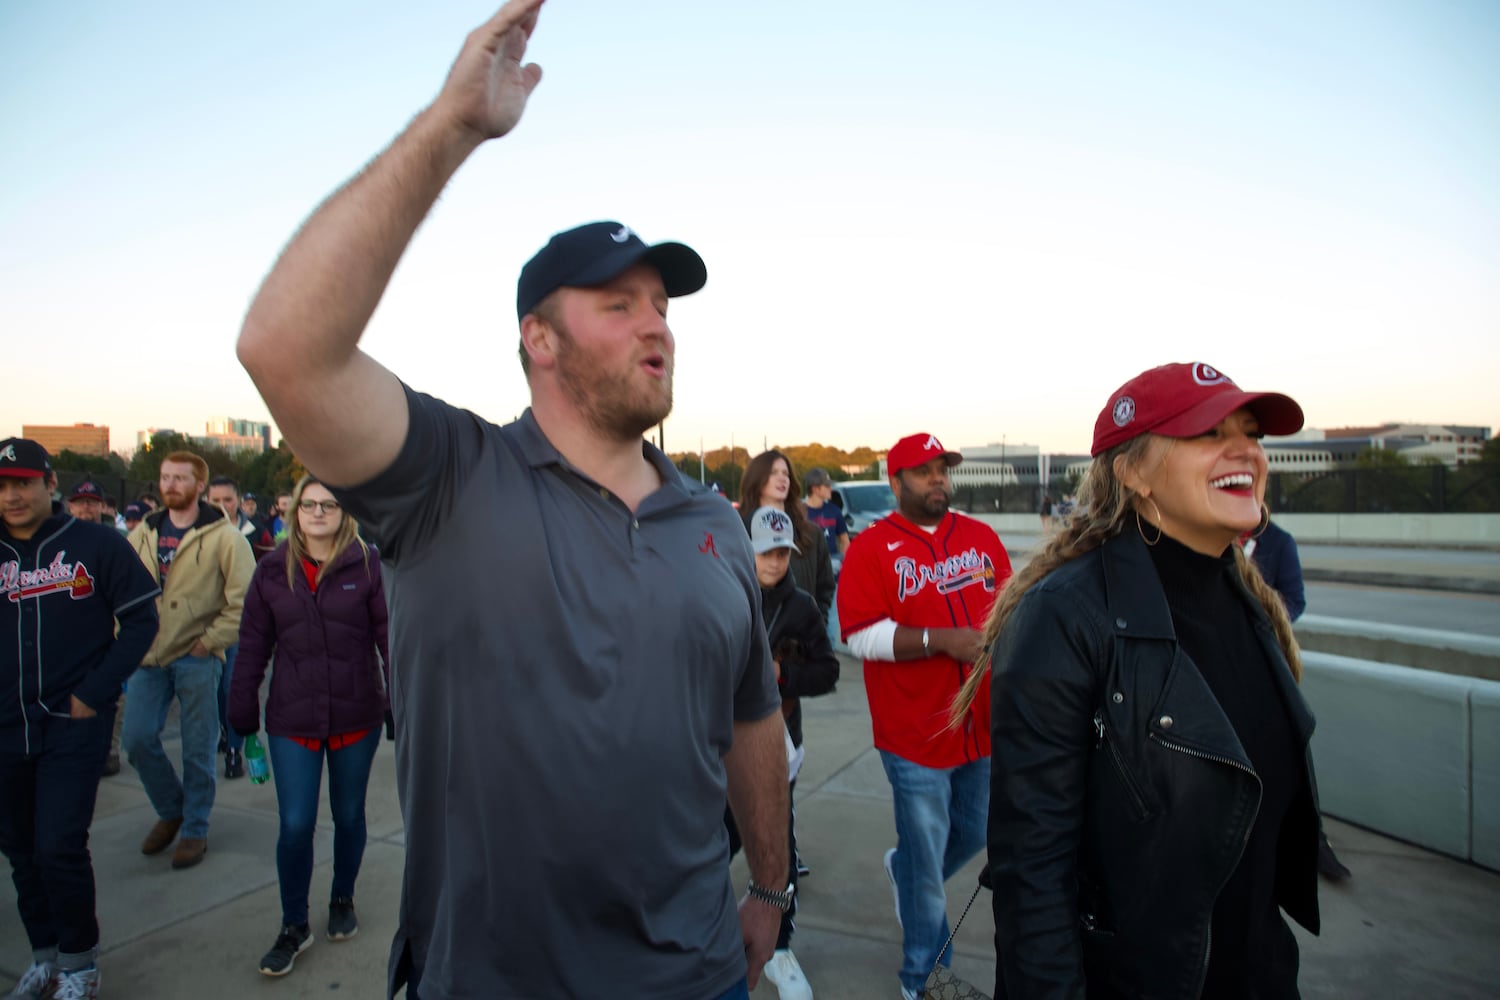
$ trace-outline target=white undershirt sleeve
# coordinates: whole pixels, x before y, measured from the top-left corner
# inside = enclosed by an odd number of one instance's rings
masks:
[[[847,643],[853,655],[861,659],[895,661],[894,645],[897,623],[890,619],[884,619],[849,636]]]

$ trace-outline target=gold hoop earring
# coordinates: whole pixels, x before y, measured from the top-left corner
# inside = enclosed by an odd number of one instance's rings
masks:
[[[1268,505],[1262,502],[1261,507],[1261,518],[1257,529],[1249,536],[1253,539],[1258,539],[1268,529],[1269,523],[1269,512]]]
[[[1143,527],[1141,514],[1138,507],[1135,510],[1138,532],[1147,546],[1154,546],[1160,542],[1163,533],[1161,524],[1162,518],[1159,508],[1151,498],[1147,496],[1142,498],[1151,503],[1156,513],[1156,523],[1157,533],[1155,539],[1147,538]]]

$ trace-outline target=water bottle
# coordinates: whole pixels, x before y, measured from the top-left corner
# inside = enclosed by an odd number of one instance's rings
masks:
[[[245,737],[243,753],[251,782],[255,784],[263,784],[270,780],[270,766],[264,749],[256,734],[252,734]]]

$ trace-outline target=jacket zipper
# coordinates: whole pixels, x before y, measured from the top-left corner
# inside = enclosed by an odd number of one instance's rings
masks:
[[[1259,783],[1259,777],[1252,769],[1230,758],[1193,749],[1161,737],[1153,731],[1148,737],[1166,748],[1202,759],[1234,767],[1248,774]],[[1193,995],[1200,995],[1206,978],[1212,947],[1212,911],[1210,918],[1197,985]],[[1235,868],[1241,859],[1254,825],[1254,816],[1252,822],[1245,828],[1235,860]],[[1215,892],[1215,898],[1227,881],[1227,877]],[[1230,871],[1230,878],[1233,873],[1233,866]]]
[[[1096,748],[1101,746],[1105,747],[1139,816],[1143,819],[1149,817],[1150,811],[1138,786],[1126,767],[1122,756],[1113,741],[1108,739],[1101,709],[1095,712],[1093,721],[1097,737]]]

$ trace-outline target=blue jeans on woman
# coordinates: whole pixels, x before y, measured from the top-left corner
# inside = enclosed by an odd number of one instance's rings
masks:
[[[365,812],[366,793],[373,760],[380,741],[380,728],[375,726],[363,739],[336,750],[310,750],[290,738],[269,735],[267,741],[278,805],[280,827],[276,853],[284,925],[308,924],[309,894],[314,857],[313,846],[325,756],[329,778],[329,797],[334,826],[334,859],[331,897],[352,897],[367,839]]]
[[[986,845],[990,767],[989,757],[950,769],[927,768],[883,750],[879,752],[892,789],[898,842],[893,864],[903,935],[903,960],[899,975],[902,987],[920,992],[949,934],[944,883]],[[943,957],[945,966],[951,962],[951,951]]]

